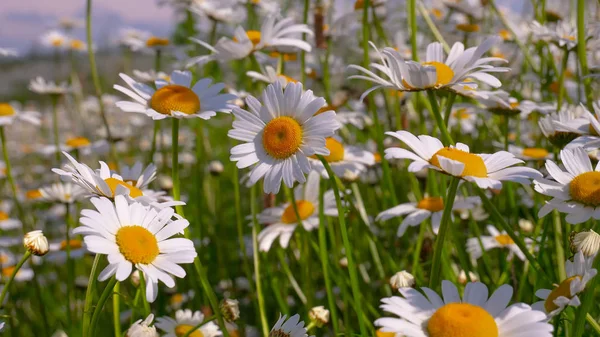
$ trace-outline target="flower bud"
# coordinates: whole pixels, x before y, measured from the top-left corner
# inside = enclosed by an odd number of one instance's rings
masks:
[[[239,304],[238,300],[232,299],[225,299],[220,303],[220,307],[221,315],[222,313],[224,319],[230,322],[232,322],[238,319],[239,319],[240,315]]]
[[[42,256],[48,253],[49,249],[49,245],[46,238],[41,230],[35,230],[26,234],[23,240],[24,247],[33,255]]]
[[[136,287],[138,287],[140,283],[140,273],[137,269],[133,271],[130,278],[132,284]]]
[[[212,160],[214,161],[209,162],[208,167],[209,173],[214,176],[218,176],[219,175],[224,171],[224,167],[222,163],[221,162],[217,160]]]
[[[397,273],[390,278],[390,283],[391,287],[395,290],[397,290],[401,288],[408,288],[413,287],[415,283],[415,279],[413,275],[404,270]]]
[[[348,261],[347,257],[342,257],[339,261],[340,266],[343,268],[347,268],[348,266]]]
[[[571,245],[571,250],[575,253],[581,251],[586,257],[595,256],[598,252],[600,248],[600,235],[594,231],[590,229],[589,231],[583,231],[578,233],[572,232],[570,237]]]
[[[156,330],[156,326],[151,326],[152,322],[154,319],[154,315],[150,314],[145,320],[139,320],[132,324],[130,328],[126,332],[125,336],[130,337],[158,337],[159,335]]]
[[[519,219],[518,222],[519,227],[520,227],[523,232],[529,233],[533,232],[534,226],[532,222],[526,219]]]
[[[470,281],[469,280],[465,271],[464,270],[460,270],[458,277],[458,282],[463,285]],[[472,272],[469,272],[469,275],[471,282],[477,282],[478,280],[478,279],[477,275]]]
[[[330,313],[329,310],[325,309],[324,306],[317,306],[312,308],[311,308],[308,314],[309,316],[310,321],[314,323],[317,327],[321,327],[329,322]]]

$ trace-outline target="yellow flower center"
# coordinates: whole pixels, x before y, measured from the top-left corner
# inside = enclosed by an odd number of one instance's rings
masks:
[[[298,81],[293,78],[290,77],[286,75],[280,74],[279,73],[278,77],[281,78],[285,79],[288,83],[297,83]]]
[[[469,112],[468,114],[466,108],[460,108],[453,113],[454,117],[458,119],[468,119],[470,116]]]
[[[456,27],[457,30],[469,33],[477,32],[480,30],[480,26],[476,24],[457,24]]]
[[[454,76],[453,70],[447,65],[443,63],[434,61],[432,62],[424,62],[423,65],[435,67],[436,71],[437,77],[435,85],[437,87],[441,86],[446,85],[451,82]]]
[[[83,247],[82,242],[81,240],[74,239],[70,239],[68,245],[70,248],[71,249],[79,249]],[[62,251],[66,250],[67,246],[67,242],[68,241],[64,240],[60,243],[60,250]]]
[[[181,337],[186,335],[186,333],[187,333],[195,327],[191,325],[181,324],[175,327],[175,334],[177,337]],[[194,331],[187,336],[194,337],[204,337],[203,333],[201,332],[199,328]]]
[[[572,199],[585,205],[594,206],[592,207],[600,206],[600,172],[592,171],[577,175],[570,183],[569,188],[570,195]]]
[[[501,29],[498,34],[503,40],[510,40],[512,38],[512,34],[508,30],[504,29]]]
[[[53,38],[51,41],[52,46],[57,47],[59,47],[63,45],[63,39],[61,38]]]
[[[274,58],[278,58],[282,56],[283,56],[283,61],[296,61],[297,59],[297,54],[295,53],[282,53],[275,51],[273,51],[269,53],[270,56]]]
[[[197,95],[191,89],[184,86],[170,84],[172,85],[167,85],[157,90],[152,96],[150,100],[150,107],[161,114],[170,115],[172,111],[178,111],[189,115],[196,113],[200,110],[201,103]]]
[[[156,237],[144,227],[134,225],[132,226],[121,227],[117,232],[115,238],[120,252],[125,258],[128,261],[135,264],[151,264],[159,254],[159,249]]]
[[[374,154],[373,152],[375,163],[381,163],[382,159],[382,157],[380,153],[379,152],[375,152]]]
[[[88,146],[91,144],[90,142],[87,138],[83,137],[74,137],[66,140],[66,145],[75,148],[79,148]]]
[[[506,59],[506,55],[499,51],[493,51],[492,53],[491,51],[491,56],[494,57],[505,59]]]
[[[9,256],[5,254],[0,254],[0,264],[6,264],[9,260]]]
[[[146,42],[146,46],[149,47],[155,47],[168,46],[169,44],[169,39],[167,38],[160,38],[155,36],[151,36]]]
[[[345,152],[343,144],[334,138],[330,137],[326,139],[326,146],[330,153],[329,155],[324,157],[328,162],[338,162],[343,160],[344,158],[344,152]],[[313,157],[316,158],[316,156]]]
[[[570,299],[575,294],[571,294],[570,287],[572,281],[576,279],[581,279],[580,275],[576,275],[566,279],[560,283],[558,287],[554,288],[548,296],[544,304],[545,310],[549,313],[559,308],[554,302],[558,297],[562,296]]]
[[[143,192],[139,189],[131,184],[129,184],[123,181],[119,180],[115,178],[108,178],[104,180],[108,186],[112,193],[112,197],[114,197],[117,186],[122,186],[126,187],[129,191],[129,195],[131,198],[135,198],[139,197],[143,195]]]
[[[26,198],[30,200],[34,200],[42,197],[42,195],[39,189],[33,189],[35,190],[30,190],[26,192]]]
[[[364,6],[364,0],[356,0],[354,5],[354,9],[357,10],[362,9]]]
[[[380,329],[376,331],[376,337],[395,337],[396,335],[396,333],[394,332],[384,332]]]
[[[542,159],[546,158],[549,153],[546,149],[540,148],[524,148],[522,152],[522,155],[536,159]]]
[[[0,117],[11,116],[15,115],[15,111],[13,107],[10,104],[6,103],[0,103]]]
[[[454,148],[445,147],[435,153],[430,160],[430,164],[435,166],[441,169],[438,156],[444,157],[464,164],[464,169],[460,177],[470,176],[482,178],[487,177],[487,168],[483,160],[480,156]]]
[[[6,267],[2,268],[2,275],[5,277],[10,277],[15,269],[15,266],[8,266],[10,267]]]
[[[254,30],[250,30],[246,32],[248,39],[252,42],[253,46],[255,46],[260,43],[261,39],[261,32],[259,31]]]
[[[549,89],[552,93],[557,94],[558,94],[560,87],[560,86],[559,82],[555,81],[556,82],[552,82],[549,86]]]
[[[175,305],[180,304],[182,303],[184,298],[182,294],[178,293],[177,293],[172,296],[171,295],[170,301],[171,305]]]
[[[84,42],[80,40],[74,39],[75,40],[71,40],[70,47],[71,45],[71,49],[76,50],[82,50],[85,48],[85,44]]]
[[[0,221],[4,221],[9,219],[9,215],[7,213],[0,211]]]
[[[315,116],[316,116],[323,113],[327,111],[334,110],[336,109],[336,107],[332,105],[326,104],[328,105],[326,105],[318,110],[314,115]]]
[[[298,212],[299,217],[300,215],[300,220],[305,220],[311,216],[315,210],[315,206],[309,201],[304,200],[296,201],[296,205]],[[298,222],[298,218],[297,217],[292,203],[286,207],[281,217],[281,221],[285,224],[294,224]]]
[[[443,14],[442,10],[438,9],[439,8],[434,8],[432,11],[432,13],[436,19],[440,19],[443,18]]]
[[[443,200],[441,197],[426,197],[424,198],[418,202],[417,207],[418,208],[434,212],[442,211],[444,209],[444,205]]]
[[[275,118],[268,122],[263,131],[263,138],[262,142],[265,150],[268,154],[277,159],[285,159],[291,156],[297,152],[302,143],[303,129],[295,119],[285,116]]]
[[[428,337],[499,337],[498,328],[494,319],[486,310],[478,306],[464,303],[453,303],[445,305],[437,310],[430,319],[427,324]]]
[[[497,236],[496,235],[495,239],[499,244],[503,246],[510,245],[514,244],[514,242],[510,236],[506,234],[501,234]]]
[[[576,37],[571,35],[564,35],[563,38],[571,41],[576,41]]]

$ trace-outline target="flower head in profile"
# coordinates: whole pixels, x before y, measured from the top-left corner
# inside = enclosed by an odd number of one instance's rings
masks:
[[[536,291],[535,295],[542,300],[533,304],[533,307],[537,310],[543,311],[552,317],[558,314],[568,306],[573,306],[578,307],[581,303],[578,294],[584,291],[588,282],[597,275],[597,270],[591,267],[595,258],[586,258],[580,250],[573,258],[573,262],[568,260],[565,263],[566,275],[566,279],[552,289],[541,289]]]
[[[41,125],[41,119],[40,121],[41,114],[36,111],[23,110],[20,104],[11,102],[12,103],[4,103],[0,102],[0,127],[5,126],[12,125],[16,121],[22,121],[27,122],[34,125]]]
[[[180,310],[176,311],[174,319],[168,316],[157,318],[155,326],[165,333],[162,337],[176,337],[183,336],[191,331],[195,327],[203,322],[205,318],[201,311],[192,312],[189,308],[185,310]],[[212,321],[210,321],[190,333],[189,336],[194,337],[198,336],[207,337],[214,337],[222,335],[219,327]]]
[[[219,93],[226,86],[222,83],[211,85],[213,79],[207,78],[199,80],[192,86],[192,77],[189,71],[173,71],[168,81],[162,80],[155,80],[156,90],[145,84],[134,80],[125,74],[119,76],[125,81],[129,88],[114,84],[115,89],[130,97],[133,101],[120,101],[115,104],[124,111],[144,114],[155,120],[159,120],[169,117],[181,119],[186,118],[200,118],[206,120],[216,115],[216,112],[230,113],[231,106],[228,102],[236,97],[227,93]]]
[[[303,321],[300,321],[300,316],[297,314],[287,318],[287,315],[280,316],[278,320],[272,328],[270,332],[268,337],[308,337],[306,328]]]
[[[125,336],[130,337],[158,337],[159,335],[157,331],[156,332],[156,327],[151,325],[154,319],[154,315],[150,314],[146,319],[142,320],[141,319],[133,323],[130,327],[125,334]]]
[[[40,188],[39,191],[41,195],[41,199],[45,201],[62,203],[69,204],[82,200],[88,193],[87,191],[80,186],[70,182],[57,182],[50,185],[45,186]]]
[[[375,157],[373,153],[356,146],[344,144],[340,138],[336,137],[328,137],[326,140],[326,146],[330,154],[323,157],[328,163],[335,175],[341,178],[357,176],[366,171],[368,167],[375,165]],[[329,178],[329,175],[321,161],[315,156],[311,156],[310,160],[314,170],[318,171],[325,179]]]
[[[493,154],[477,154],[469,152],[469,148],[466,144],[458,143],[454,146],[445,147],[437,138],[425,135],[416,136],[406,131],[398,131],[385,133],[402,141],[415,152],[411,152],[405,149],[393,147],[385,150],[387,159],[408,159],[413,161],[407,169],[411,172],[417,172],[425,168],[433,169],[475,183],[481,188],[502,189],[502,181],[512,181],[527,185],[534,179],[542,177],[541,173],[534,169],[526,167],[511,167],[524,162],[507,151],[500,151]]]
[[[42,256],[48,253],[49,249],[49,245],[47,239],[41,230],[35,230],[25,234],[23,241],[23,246],[32,254],[38,256]]]
[[[172,289],[176,285],[173,276],[182,278],[186,275],[185,271],[179,264],[192,263],[197,254],[192,241],[185,238],[173,236],[183,232],[189,225],[188,221],[184,219],[171,220],[175,211],[170,208],[164,208],[160,211],[137,202],[128,203],[125,197],[118,194],[114,199],[114,203],[106,198],[92,198],[91,201],[97,210],[83,210],[80,220],[81,225],[73,230],[73,234],[81,234],[89,251],[94,253],[107,255],[109,265],[98,275],[98,280],[103,281],[114,275],[118,281],[123,281],[130,276],[134,267],[142,272],[146,280],[146,296],[148,301],[152,302],[156,299],[159,280]]]
[[[73,88],[66,83],[67,82],[56,83],[52,81],[47,81],[39,76],[34,79],[30,81],[28,88],[33,92],[43,95],[52,95],[57,96],[66,94],[72,92]]]
[[[467,251],[473,259],[479,259],[483,254],[483,250],[487,251],[495,248],[506,249],[509,251],[508,260],[512,260],[513,256],[517,256],[520,260],[525,261],[525,255],[515,243],[513,240],[505,231],[501,232],[495,227],[491,225],[487,225],[487,230],[490,236],[485,236],[470,238],[467,241],[466,247]],[[534,241],[526,237],[525,242],[526,246],[530,247]]]
[[[67,48],[68,46],[69,37],[63,33],[57,30],[50,30],[41,36],[40,40],[43,46],[50,48],[59,50]]]
[[[430,288],[421,288],[424,294],[412,288],[399,288],[401,295],[382,299],[381,309],[398,317],[387,317],[376,319],[375,325],[381,327],[382,332],[389,332],[408,337],[480,336],[517,337],[552,337],[553,325],[544,322],[547,316],[542,312],[537,311],[522,302],[508,306],[514,290],[508,285],[502,285],[490,296],[486,285],[478,282],[473,282],[466,285],[462,299],[459,294],[457,287],[449,281],[442,281],[442,297]]]
[[[252,167],[248,182],[253,185],[264,176],[264,193],[278,193],[282,181],[291,188],[296,180],[302,183],[306,181],[305,174],[310,173],[311,167],[308,157],[314,155],[328,156],[330,153],[326,146],[326,138],[331,137],[340,125],[335,119],[335,112],[328,111],[315,115],[318,110],[325,105],[325,99],[314,96],[311,90],[303,91],[302,83],[289,83],[285,89],[277,82],[266,87],[261,98],[262,102],[250,95],[246,100],[249,111],[237,107],[233,109],[234,116],[233,129],[229,131],[228,137],[245,142],[232,148],[230,159],[236,162],[238,168]]]

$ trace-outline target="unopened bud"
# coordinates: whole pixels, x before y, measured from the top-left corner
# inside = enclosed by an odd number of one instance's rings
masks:
[[[238,300],[232,299],[225,299],[220,303],[220,307],[221,315],[222,313],[224,319],[230,322],[232,322],[238,319],[239,319],[240,315],[239,304]]]
[[[38,256],[42,256],[48,253],[49,249],[49,245],[47,239],[41,230],[35,230],[26,234],[23,240],[24,247],[31,253]]]
[[[219,175],[224,171],[224,167],[222,163],[221,162],[217,160],[212,160],[208,165],[208,169],[210,174],[214,176],[218,176]]]
[[[308,314],[311,322],[315,322],[314,323],[317,327],[321,327],[329,322],[330,313],[329,310],[325,309],[324,306],[319,306],[311,308]]]
[[[136,269],[136,270],[132,272],[130,279],[132,284],[136,287],[138,287],[140,283],[140,274],[139,270]]]
[[[404,270],[397,273],[390,278],[390,283],[391,287],[395,290],[397,290],[401,288],[408,288],[413,287],[415,283],[415,279],[413,275],[408,272]]]
[[[571,233],[570,242],[571,240],[571,250],[575,253],[581,251],[586,257],[595,256],[600,249],[600,235],[594,231],[590,229],[589,231],[584,231],[577,233],[575,232]]]
[[[458,278],[458,282],[463,285],[465,285],[469,280],[465,271],[463,270],[462,269],[459,273]],[[469,272],[469,275],[471,282],[477,282],[478,280],[478,279],[477,275],[472,272]]]
[[[526,219],[519,219],[518,224],[522,231],[527,233],[531,233],[533,231],[534,227],[533,223],[530,221]]]
[[[339,261],[339,263],[341,267],[346,268],[348,267],[348,261],[347,257],[342,257]]]

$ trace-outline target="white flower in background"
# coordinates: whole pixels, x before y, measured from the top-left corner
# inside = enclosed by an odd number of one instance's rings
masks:
[[[125,334],[126,337],[160,337],[156,330],[156,326],[151,326],[152,322],[154,319],[154,315],[150,314],[146,319],[142,320],[141,319],[133,323],[130,327]]]
[[[459,104],[461,103],[453,105],[452,109],[448,123],[449,130],[453,129],[455,126],[460,125],[460,133],[467,135],[472,135],[476,137],[478,134],[477,124],[479,119],[479,117],[474,106],[467,104]]]
[[[57,182],[50,185],[44,186],[39,189],[41,195],[41,199],[47,201],[52,202],[56,202],[70,204],[81,200],[89,193],[80,186],[69,182]]]
[[[272,328],[269,334],[269,337],[307,337],[307,330],[305,326],[303,321],[300,321],[300,317],[297,313],[296,315],[290,317],[286,321],[287,315],[280,316],[278,320]]]
[[[156,90],[145,84],[136,81],[124,74],[119,75],[132,90],[119,85],[114,85],[115,89],[132,98],[136,102],[122,101],[115,103],[119,108],[127,112],[133,112],[145,114],[155,120],[163,119],[168,117],[177,118],[199,118],[207,120],[214,116],[219,112],[229,113],[231,109],[229,101],[235,99],[233,95],[226,93],[218,93],[226,86],[222,83],[211,84],[213,79],[207,78],[201,79],[191,86],[192,78],[191,73],[187,71],[172,71],[169,82],[161,80],[155,81]]]
[[[325,309],[325,307],[323,306],[318,306],[311,308],[308,313],[311,322],[315,322],[314,323],[317,327],[321,327],[329,322],[330,314],[329,310]]]
[[[377,319],[374,324],[381,327],[382,332],[391,332],[401,336],[412,337],[469,336],[529,337],[552,337],[553,325],[544,322],[547,316],[542,312],[533,310],[527,304],[519,303],[508,306],[513,294],[513,288],[508,285],[501,285],[488,299],[488,287],[480,282],[471,282],[466,285],[462,300],[456,286],[448,281],[442,281],[442,297],[429,288],[421,288],[425,295],[413,288],[403,288],[399,290],[403,297],[395,296],[382,299],[382,309],[399,317],[386,317]]]
[[[376,218],[377,221],[385,221],[392,218],[400,216],[407,215],[400,225],[397,231],[397,237],[403,236],[409,226],[418,226],[431,217],[432,231],[437,235],[440,225],[445,205],[443,197],[426,197],[418,202],[414,202],[404,203],[379,213]],[[481,203],[479,197],[470,197],[468,198],[456,198],[451,210],[471,210]]]
[[[251,95],[246,100],[249,111],[237,107],[233,109],[234,116],[233,129],[228,132],[229,137],[245,143],[232,147],[230,159],[237,163],[238,168],[253,167],[249,176],[249,184],[253,185],[264,176],[264,193],[278,193],[282,179],[288,187],[292,187],[295,181],[302,183],[306,181],[305,174],[310,173],[311,167],[308,157],[317,154],[325,156],[331,154],[326,146],[326,137],[331,137],[340,125],[335,119],[335,112],[331,111],[324,112],[315,116],[316,112],[325,104],[325,99],[314,96],[311,90],[303,91],[302,83],[290,83],[284,90],[279,82],[270,85],[264,90],[261,98],[262,103]]]
[[[526,167],[516,167],[512,165],[524,163],[512,154],[505,151],[500,151],[493,154],[478,154],[470,153],[467,145],[459,142],[455,146],[445,147],[438,139],[425,135],[416,136],[406,131],[386,132],[385,133],[402,141],[412,149],[414,153],[405,149],[393,147],[385,150],[385,159],[408,159],[413,161],[407,169],[411,172],[417,172],[425,168],[431,168],[462,179],[473,182],[482,188],[502,189],[502,181],[512,181],[527,185],[534,179],[542,177],[541,173],[534,169]]]
[[[551,113],[541,118],[538,122],[540,129],[546,138],[555,146],[562,149],[573,140],[589,132],[590,121],[586,116],[584,108],[573,108],[566,106],[560,109],[560,111]]]
[[[586,258],[581,251],[574,255],[573,262],[567,260],[565,263],[566,274],[567,278],[557,285],[552,289],[541,289],[536,291],[535,295],[543,300],[533,304],[532,307],[545,313],[552,317],[557,315],[568,306],[578,307],[581,303],[578,294],[584,291],[587,284],[597,274],[597,270],[592,267],[594,258]]]
[[[40,40],[43,46],[55,49],[64,49],[68,47],[69,37],[63,33],[57,30],[51,30],[41,35]]]
[[[185,310],[177,310],[175,314],[175,319],[167,316],[163,317],[158,317],[156,320],[155,326],[165,333],[162,337],[176,337],[183,336],[205,320],[205,316],[199,311],[192,312],[191,310],[187,309]],[[215,337],[221,335],[219,328],[213,321],[210,321],[200,327],[189,334],[189,336]]]
[[[469,238],[467,241],[466,248],[472,259],[478,260],[483,255],[483,250],[487,251],[491,249],[498,248],[509,249],[508,260],[511,260],[515,254],[520,260],[525,261],[525,255],[515,243],[511,237],[504,231],[500,232],[497,228],[492,225],[488,225],[486,228],[491,236],[485,236],[483,235],[479,237]],[[533,240],[529,238],[525,238],[524,240],[527,247],[531,247]]]
[[[525,148],[517,146],[510,144],[508,147],[508,151],[513,154],[518,158],[524,160],[536,161],[550,159],[552,156],[551,152],[544,148],[530,147],[525,147]]]
[[[158,80],[162,80],[168,82],[170,81],[170,75],[161,71],[157,73],[156,71],[152,69],[147,71],[142,71],[134,69],[132,72],[133,76],[138,80],[142,82],[147,82],[153,84]]]
[[[267,65],[265,68],[263,73],[254,71],[250,71],[246,72],[247,76],[256,80],[271,84],[272,83],[279,82],[284,89],[288,83],[297,83],[298,81],[292,78],[282,74],[278,74],[276,70],[272,67]]]
[[[258,216],[259,223],[267,225],[258,235],[259,249],[262,251],[269,251],[274,241],[279,238],[280,247],[287,248],[290,240],[296,228],[301,222],[303,227],[306,231],[311,231],[319,226],[319,191],[320,175],[313,170],[308,176],[306,184],[298,185],[293,191],[296,203],[296,206],[300,219],[298,219],[293,205],[290,201],[282,205],[268,208],[263,210]],[[324,209],[325,215],[332,216],[337,216],[338,212],[333,192],[334,191],[330,190],[324,193]]]
[[[415,279],[413,275],[408,272],[404,270],[398,272],[391,277],[389,282],[391,286],[394,290],[397,290],[402,288],[413,287],[415,284]]]
[[[596,219],[600,219],[600,164],[594,168],[589,157],[584,149],[580,148],[573,149],[565,149],[560,152],[560,158],[567,171],[564,171],[555,163],[551,160],[546,160],[546,168],[549,174],[548,178],[539,178],[534,181],[535,185],[535,190],[539,193],[552,197],[539,211],[538,216],[541,217],[545,216],[554,209],[567,214],[566,221],[573,224],[585,222],[591,218]]]
[[[81,225],[73,230],[73,234],[83,234],[85,244],[90,252],[107,255],[109,264],[98,276],[98,281],[104,281],[116,274],[117,281],[123,281],[130,276],[134,267],[144,273],[146,281],[146,297],[149,302],[153,302],[157,296],[159,280],[170,288],[175,286],[174,276],[181,278],[185,277],[186,272],[179,264],[192,262],[197,255],[192,241],[181,237],[171,238],[176,234],[181,233],[189,226],[189,222],[184,219],[171,220],[175,211],[169,207],[158,211],[153,208],[137,202],[128,203],[124,196],[118,194],[114,199],[114,203],[106,198],[94,198],[90,200],[97,210],[82,210],[80,221]]]
[[[23,110],[21,106],[17,102],[5,103],[0,103],[0,127],[11,125],[18,120],[27,122],[34,125],[40,125],[41,123],[40,119],[41,115],[39,112],[35,111]]]
[[[19,55],[19,53],[17,51],[17,50],[10,48],[0,48],[0,56],[7,57],[18,57]]]
[[[373,154],[356,146],[348,145],[344,145],[338,137],[328,137],[326,140],[326,146],[329,151],[329,155],[323,156],[330,166],[335,175],[341,178],[349,176],[357,176],[366,171],[368,167],[375,165],[375,158]],[[325,179],[330,177],[321,161],[316,156],[312,156],[309,158],[314,170],[318,171]]]
[[[240,6],[238,6],[238,1],[234,0],[204,0],[200,1],[192,1],[188,8],[193,13],[202,17],[207,18],[213,21],[229,24],[233,24],[238,23],[244,19],[244,9]]]
[[[66,83],[67,82],[56,83],[52,81],[47,81],[39,76],[32,80],[31,80],[28,87],[32,92],[44,95],[63,95],[72,92],[73,88]]]
[[[39,152],[45,155],[52,155],[57,152],[61,152],[65,151],[67,152],[76,151],[80,154],[86,156],[93,154],[98,155],[108,153],[109,149],[109,144],[105,139],[101,139],[93,142],[88,139],[88,138],[81,136],[67,138],[64,143],[58,146],[51,144],[44,146]]]

